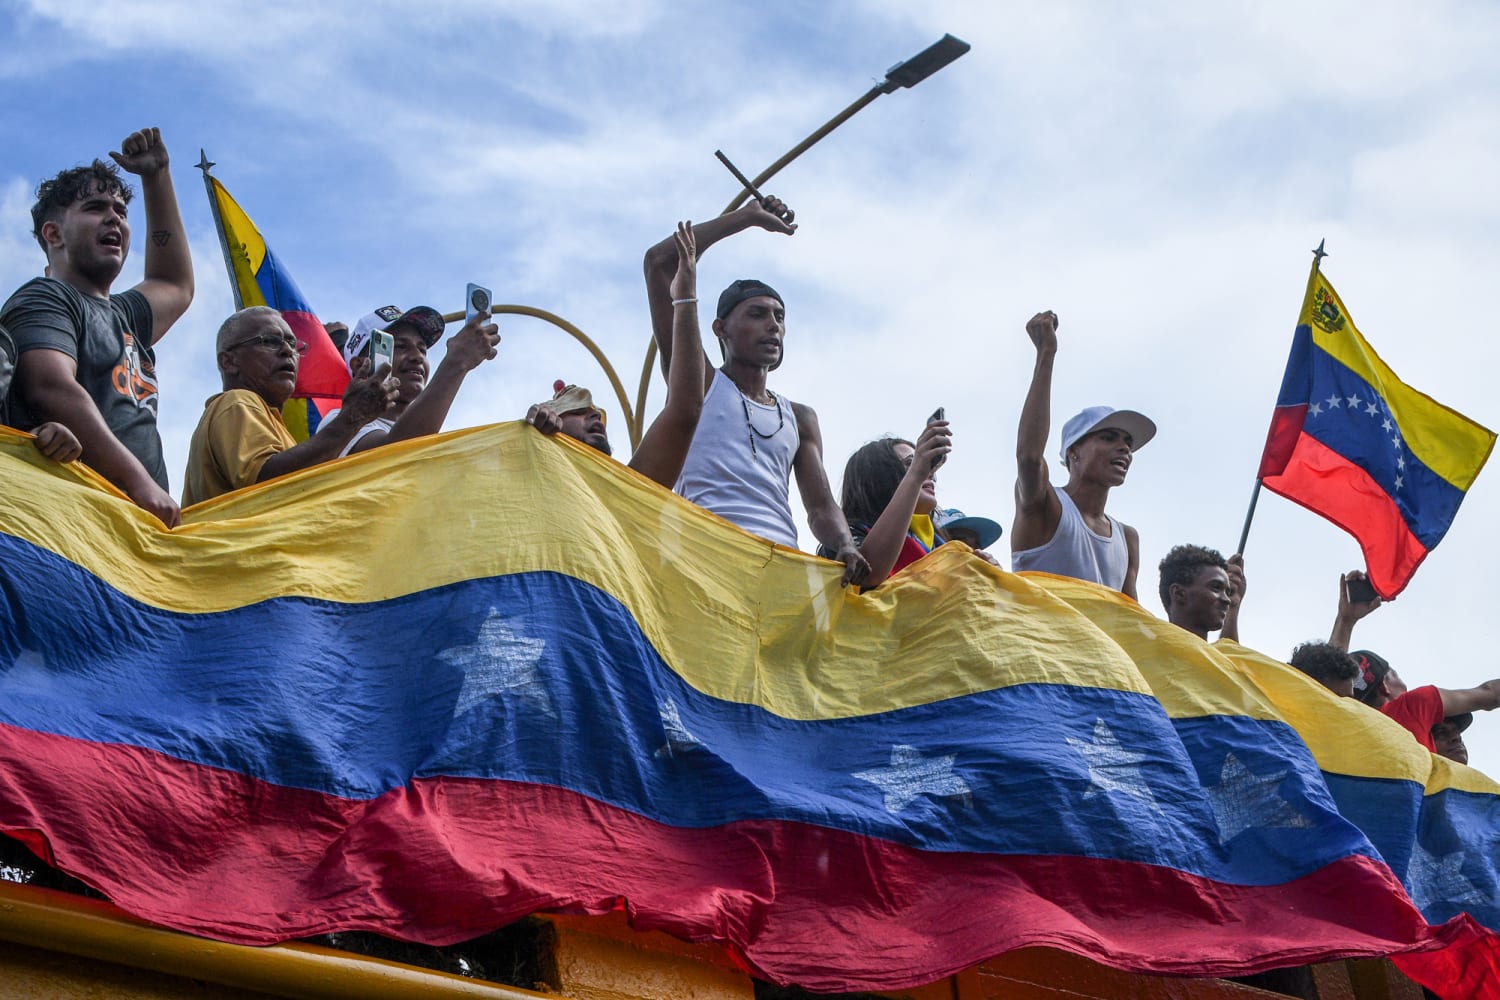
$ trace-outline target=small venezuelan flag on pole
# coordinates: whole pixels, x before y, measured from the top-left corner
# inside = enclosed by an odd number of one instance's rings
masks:
[[[309,346],[299,365],[296,389],[283,409],[283,419],[296,440],[304,440],[316,430],[323,416],[338,406],[349,380],[349,371],[338,349],[288,272],[274,254],[251,219],[209,171],[213,164],[202,154],[200,164],[235,297],[236,309],[265,304],[280,311],[297,338]]]
[[[1258,474],[1264,487],[1329,519],[1357,538],[1363,551],[1371,584],[1383,597],[1392,598],[1404,589],[1422,561],[1446,534],[1465,495],[1493,450],[1496,434],[1402,382],[1361,336],[1343,303],[1315,260]]]

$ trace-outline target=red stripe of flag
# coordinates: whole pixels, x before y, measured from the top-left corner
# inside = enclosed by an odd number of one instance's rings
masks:
[[[1205,976],[1436,946],[1458,939],[1463,927],[1428,928],[1386,865],[1354,855],[1281,886],[1230,886],[1157,865],[1087,858],[927,852],[808,824],[757,819],[704,829],[675,828],[555,786],[433,777],[364,802],[287,788],[130,746],[99,744],[0,725],[0,830],[39,830],[56,852],[57,865],[93,884],[129,913],[176,929],[256,945],[338,929],[366,929],[430,944],[456,943],[540,909],[607,912],[623,897],[636,927],[727,943],[763,976],[820,990],[896,989],[929,982],[1019,946],[1050,945],[1131,971]]]
[[[1263,486],[1339,525],[1359,541],[1371,583],[1380,594],[1392,597],[1401,591],[1429,552],[1414,535],[1392,497],[1364,470],[1298,428],[1294,439],[1288,433],[1293,415],[1282,413],[1302,407],[1277,407],[1261,470],[1266,470],[1273,446],[1283,450],[1289,440],[1292,446],[1280,474],[1262,475]]]

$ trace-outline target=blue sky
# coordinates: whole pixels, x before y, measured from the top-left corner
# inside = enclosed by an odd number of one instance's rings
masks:
[[[1061,315],[1054,435],[1067,415],[1097,401],[1146,411],[1162,428],[1110,505],[1142,534],[1142,603],[1155,612],[1155,563],[1177,541],[1235,546],[1315,243],[1328,239],[1328,273],[1370,342],[1406,381],[1494,428],[1500,179],[1500,8],[1484,2],[1191,5],[895,3],[442,2],[423,4],[121,2],[101,7],[1,0],[4,157],[0,162],[0,283],[13,288],[42,268],[26,214],[37,180],[105,152],[141,125],[162,127],[197,264],[198,299],[160,347],[163,433],[176,486],[202,401],[216,389],[212,333],[233,306],[195,161],[201,146],[324,319],[351,320],[385,302],[458,310],[466,281],[489,284],[499,300],[550,309],[586,330],[634,385],[648,335],[640,255],[681,217],[708,218],[736,192],[715,147],[753,174],[945,30],[973,43],[973,52],[915,89],[882,97],[767,186],[799,211],[796,237],[746,233],[704,255],[704,294],[749,274],[776,284],[788,301],[788,355],[772,386],[820,411],[831,480],[857,445],[887,431],[912,436],[938,404],[954,422],[957,448],[938,485],[945,502],[1010,523],[1015,425],[1032,362],[1024,321],[1047,307]],[[1489,528],[1500,516],[1499,471],[1488,471],[1407,593],[1360,626],[1355,641],[1383,651],[1409,679],[1459,688],[1500,674],[1495,658],[1475,640],[1498,587]],[[1361,565],[1357,546],[1330,524],[1267,495],[1251,535],[1243,639],[1271,653],[1327,633],[1339,571]],[[539,321],[506,320],[501,358],[471,376],[449,426],[516,418],[558,378],[605,387],[587,354]],[[1500,718],[1481,717],[1469,734],[1476,764],[1500,768]],[[141,224],[121,288],[140,275]]]

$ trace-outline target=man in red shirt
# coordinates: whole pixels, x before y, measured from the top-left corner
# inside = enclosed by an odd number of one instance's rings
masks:
[[[1500,679],[1490,680],[1474,688],[1457,690],[1442,689],[1429,685],[1410,690],[1384,658],[1368,650],[1357,650],[1350,654],[1361,667],[1361,676],[1355,679],[1355,697],[1403,725],[1428,751],[1437,752],[1432,730],[1448,718],[1482,710],[1488,711],[1500,707]]]

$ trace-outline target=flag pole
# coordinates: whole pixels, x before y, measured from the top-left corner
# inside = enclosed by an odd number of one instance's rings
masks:
[[[1245,549],[1251,525],[1262,486],[1262,480],[1257,476],[1243,525],[1241,534],[1236,549],[1236,554],[1242,556]],[[1321,239],[1318,247],[1313,250],[1314,260],[1312,267],[1312,274],[1316,275],[1319,271],[1322,258],[1330,255],[1325,250],[1326,239]],[[1306,297],[1305,295],[1303,309],[1304,313],[1306,309]],[[1309,281],[1309,290],[1312,285]]]
[[[241,291],[231,255],[217,197],[214,190],[210,169],[217,164],[213,161],[207,160],[206,152],[200,148],[200,160],[196,167],[201,170],[208,199],[234,299],[236,312],[244,308]]]

